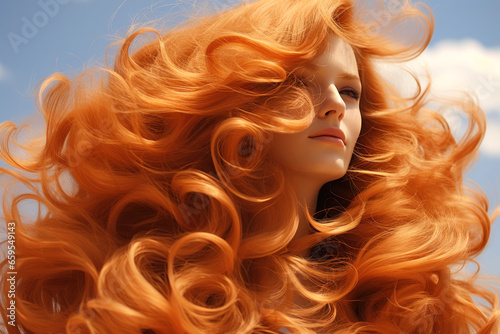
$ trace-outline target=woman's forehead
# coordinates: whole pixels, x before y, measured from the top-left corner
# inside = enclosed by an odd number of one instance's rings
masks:
[[[317,74],[321,74],[329,69],[334,68],[342,69],[343,73],[341,74],[347,79],[359,79],[357,61],[352,47],[346,42],[340,38],[333,35],[327,48],[322,54],[304,66],[304,70],[308,72],[313,72]]]

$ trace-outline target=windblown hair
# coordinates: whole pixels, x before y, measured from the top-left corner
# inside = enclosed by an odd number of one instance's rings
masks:
[[[463,172],[474,161],[486,127],[485,115],[471,97],[449,102],[469,118],[467,131],[458,141],[440,111],[428,109],[430,84],[424,89],[415,76],[418,91],[412,97],[404,97],[375,69],[377,60],[410,60],[420,55],[430,42],[434,17],[406,1],[398,11],[380,6],[379,13],[391,12],[391,20],[383,30],[368,7],[346,0],[260,0],[241,4],[211,16],[194,18],[163,33],[152,25],[131,29],[122,42],[113,65],[88,70],[71,79],[57,72],[44,80],[39,88],[38,107],[45,118],[45,134],[25,145],[16,138],[21,130],[11,122],[1,123],[1,158],[13,168],[2,168],[4,221],[15,227],[16,274],[15,301],[16,326],[9,325],[9,283],[2,279],[2,315],[8,333],[276,333],[284,326],[294,333],[494,333],[499,323],[498,296],[478,283],[476,274],[458,276],[457,268],[473,261],[487,243],[493,218],[488,216],[488,200],[482,192],[464,188]],[[363,127],[346,177],[325,184],[320,191],[316,216],[311,216],[290,188],[282,168],[268,152],[274,134],[305,131],[315,117],[315,105],[309,91],[297,85],[296,71],[326,51],[331,33],[345,40],[354,50],[363,87],[360,103]],[[301,210],[306,214],[315,233],[293,241]],[[40,208],[34,222],[21,212],[21,202],[36,201]],[[293,290],[309,300],[308,307],[293,305]],[[131,51],[133,42],[146,34],[155,37]],[[3,276],[12,271],[7,258],[1,262]],[[414,22],[416,29],[401,29],[397,22]],[[298,256],[295,251],[307,249],[308,256]],[[474,296],[482,298],[487,305],[480,305]]]

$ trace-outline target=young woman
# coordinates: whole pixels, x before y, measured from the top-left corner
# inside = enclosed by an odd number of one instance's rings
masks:
[[[485,130],[485,115],[470,99],[455,103],[470,118],[469,130],[457,143],[445,119],[437,112],[426,108],[428,87],[405,99],[376,72],[375,60],[407,60],[418,56],[428,46],[433,30],[433,18],[408,3],[397,12],[391,9],[391,28],[404,19],[417,25],[408,40],[374,23],[367,8],[349,0],[262,0],[243,4],[210,17],[194,19],[163,34],[149,26],[128,33],[111,68],[96,69],[71,79],[57,72],[45,80],[40,87],[39,107],[46,120],[45,136],[23,147],[29,158],[22,159],[11,150],[18,129],[11,122],[1,124],[2,143],[1,158],[14,168],[2,169],[5,188],[3,209],[7,228],[15,227],[15,269],[7,258],[1,263],[4,275],[15,270],[15,299],[9,295],[13,285],[3,278],[2,315],[9,333],[495,333],[499,323],[498,296],[476,283],[477,276],[457,276],[456,268],[469,262],[486,247],[491,225],[486,198],[463,187],[462,174],[475,156]],[[31,225],[17,207],[25,199],[37,200],[42,209]],[[132,51],[131,43],[144,34],[155,38]],[[8,179],[29,186],[30,193],[16,193]],[[9,325],[11,302],[15,301],[15,325]],[[482,297],[488,305],[480,306],[472,296]]]

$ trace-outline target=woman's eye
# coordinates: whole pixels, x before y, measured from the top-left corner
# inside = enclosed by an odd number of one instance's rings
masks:
[[[360,96],[359,92],[357,90],[353,89],[346,89],[339,92],[342,94],[346,94],[352,98],[356,100],[359,100]]]

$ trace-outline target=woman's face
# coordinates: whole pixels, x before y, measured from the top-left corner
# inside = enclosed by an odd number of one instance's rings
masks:
[[[275,133],[270,146],[272,156],[287,169],[321,181],[325,183],[342,177],[346,172],[357,140],[361,129],[361,117],[359,105],[359,98],[361,91],[361,83],[359,79],[358,68],[354,53],[351,46],[336,36],[332,36],[328,49],[308,66],[299,72],[301,80],[311,89],[316,107],[316,117],[310,126],[302,132],[293,134],[285,134]],[[328,136],[317,136],[329,130]]]

